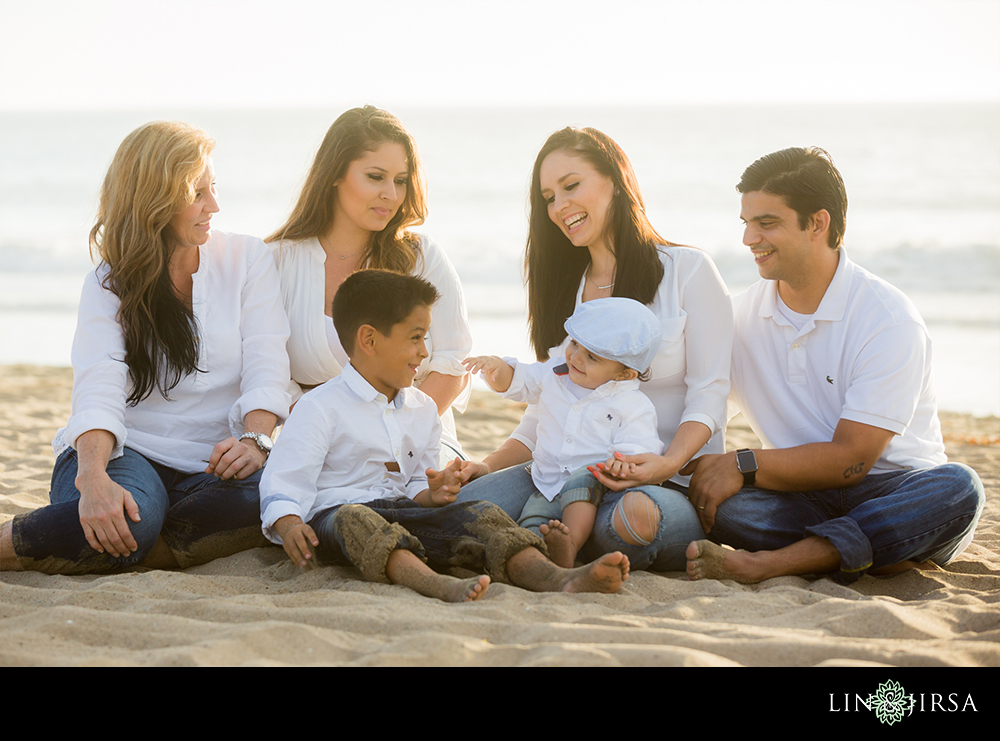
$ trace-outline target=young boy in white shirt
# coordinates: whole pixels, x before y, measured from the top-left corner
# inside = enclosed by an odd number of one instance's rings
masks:
[[[658,350],[663,332],[658,318],[644,305],[632,299],[615,297],[581,303],[564,324],[569,337],[564,355],[542,363],[526,364],[493,356],[472,357],[463,362],[471,372],[480,372],[489,385],[506,398],[539,405],[538,437],[530,470],[536,491],[526,502],[517,524],[544,535],[553,562],[568,569],[574,565],[577,553],[590,536],[606,488],[589,472],[598,464],[607,475],[618,477],[629,466],[615,455],[661,454],[664,446],[658,436],[656,412],[652,402],[638,388]],[[465,463],[466,472],[476,464]]]
[[[367,270],[352,274],[339,288],[333,303],[334,325],[351,361],[340,375],[305,395],[297,403],[274,446],[260,484],[262,529],[266,537],[282,545],[292,561],[303,568],[313,562],[355,565],[369,580],[402,584],[423,594],[447,601],[477,600],[484,595],[492,578],[537,591],[617,591],[628,574],[628,559],[617,551],[581,569],[561,569],[544,557],[545,543],[538,535],[517,526],[501,509],[487,502],[452,504],[459,489],[455,461],[442,471],[436,471],[441,425],[434,400],[411,386],[415,372],[427,354],[424,340],[431,322],[431,308],[439,293],[424,279],[387,271]],[[437,573],[431,566],[486,571],[488,575],[463,580]]]

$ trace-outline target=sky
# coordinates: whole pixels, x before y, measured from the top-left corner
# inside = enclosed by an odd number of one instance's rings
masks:
[[[382,107],[413,106],[575,105],[1000,100],[1000,0],[376,0],[0,0],[0,110],[60,110],[177,107],[196,108],[335,107],[370,102]]]

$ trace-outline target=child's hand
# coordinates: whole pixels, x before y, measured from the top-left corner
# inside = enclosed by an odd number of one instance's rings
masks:
[[[463,364],[470,373],[480,373],[489,386],[496,391],[501,393],[508,390],[513,376],[513,369],[498,356],[475,356],[464,359]]]
[[[314,557],[313,548],[318,547],[319,543],[317,536],[311,527],[303,522],[298,516],[288,515],[277,520],[274,525],[274,529],[282,539],[283,548],[293,563],[302,568],[308,566]]]
[[[454,502],[461,488],[463,481],[460,475],[461,459],[457,457],[441,471],[429,468],[425,471],[428,478],[428,487],[427,494],[431,506],[442,506]]]
[[[634,463],[629,463],[616,455],[608,458],[606,462],[596,464],[596,468],[600,470],[606,477],[620,480],[629,478],[635,475],[636,471],[636,467]]]
[[[471,481],[491,473],[489,467],[483,462],[467,460],[461,462],[460,468],[457,474],[463,485]]]

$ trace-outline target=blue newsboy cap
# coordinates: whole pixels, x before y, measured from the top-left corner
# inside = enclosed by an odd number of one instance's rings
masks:
[[[617,361],[642,373],[648,369],[656,355],[662,338],[662,325],[654,313],[640,302],[625,297],[610,297],[581,303],[566,321],[564,327],[568,334],[585,348],[599,356]]]

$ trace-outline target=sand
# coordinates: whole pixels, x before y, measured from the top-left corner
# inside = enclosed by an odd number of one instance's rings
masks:
[[[538,594],[496,583],[480,602],[451,605],[423,597],[403,587],[367,583],[351,568],[327,567],[304,572],[289,563],[280,547],[258,548],[181,572],[139,570],[114,576],[51,576],[28,572],[0,573],[0,666],[232,666],[236,665],[437,666],[913,666],[1000,666],[1000,420],[942,413],[949,458],[975,467],[984,481],[988,501],[973,544],[947,569],[908,572],[894,577],[865,577],[849,588],[825,578],[782,577],[749,587],[729,581],[688,582],[681,573],[634,573],[617,595]],[[46,503],[52,463],[51,437],[68,415],[72,374],[69,369],[16,366],[0,368],[0,523]],[[477,391],[467,413],[459,418],[459,434],[471,455],[488,453],[516,424],[522,408]],[[732,424],[729,431],[730,446],[753,444],[755,437],[744,425]]]

